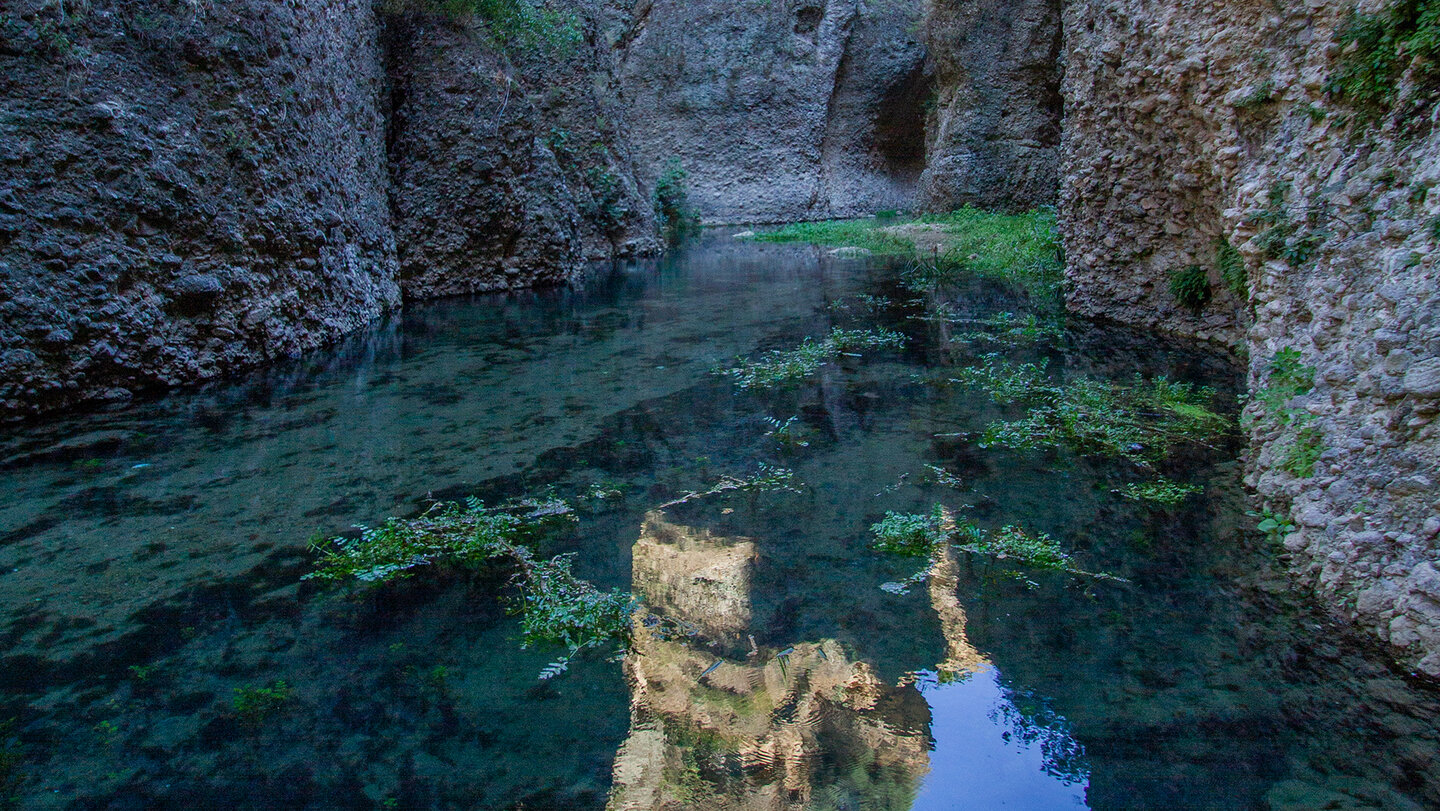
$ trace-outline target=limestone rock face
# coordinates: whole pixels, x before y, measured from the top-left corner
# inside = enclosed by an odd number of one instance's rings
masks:
[[[0,52],[0,371],[0,414],[27,414],[83,402],[129,398],[132,389],[207,380],[240,366],[304,351],[359,327],[399,302],[386,196],[385,125],[379,103],[385,79],[378,28],[368,0],[266,1],[145,5],[107,0],[74,5],[20,0],[6,4]]]
[[[967,203],[989,208],[1027,208],[1055,203],[1058,181],[1061,116],[1060,3],[1056,0],[1025,0],[1019,3],[994,0],[931,0],[927,5],[923,37],[935,69],[935,91],[927,121],[927,163],[922,178],[920,204],[927,210],[951,210]]]
[[[392,124],[390,157],[402,288],[406,297],[421,298],[560,283],[577,277],[585,260],[659,253],[655,217],[649,195],[638,186],[623,127],[623,112],[596,90],[610,75],[608,52],[580,42],[562,54],[499,54],[479,22],[434,15],[391,17]],[[594,11],[577,5],[575,14],[582,25],[595,25]]]
[[[626,103],[645,184],[650,186],[673,159],[688,172],[691,199],[705,220],[713,222],[759,222],[852,216],[913,206],[925,161],[923,135],[924,105],[929,86],[923,49],[911,34],[921,14],[920,1],[804,0],[742,5],[726,0],[639,0],[626,24],[612,35],[617,52],[619,92]]]
[[[1283,541],[1300,576],[1431,674],[1440,676],[1440,604],[1426,593],[1431,562],[1440,557],[1440,441],[1436,434],[1436,365],[1440,360],[1440,232],[1440,131],[1433,126],[1434,103],[1403,84],[1391,112],[1368,123],[1349,123],[1355,111],[1323,90],[1343,55],[1336,33],[1352,6],[1327,0],[1282,7],[1257,2],[1217,5],[1179,0],[1161,4],[1123,0],[1066,4],[1065,123],[1060,211],[1073,309],[1218,341],[1249,352],[1251,390],[1264,391],[1277,351],[1296,350],[1301,365],[1314,369],[1313,390],[1278,409],[1251,403],[1249,481],[1269,508],[1297,525]],[[1193,265],[1206,271],[1214,298],[1197,312],[1179,304],[1170,288],[1172,274]],[[1223,284],[1223,244],[1233,248],[1244,284]]]

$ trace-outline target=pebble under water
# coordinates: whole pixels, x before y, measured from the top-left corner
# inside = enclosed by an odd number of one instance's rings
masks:
[[[0,445],[0,809],[667,808],[965,809],[1132,808],[1440,808],[1440,693],[1390,666],[1366,638],[1310,607],[1245,509],[1236,439],[1163,462],[1168,477],[1206,488],[1171,511],[1123,499],[1114,491],[1139,477],[1127,461],[978,447],[977,432],[1007,412],[976,391],[928,382],[994,348],[947,341],[946,326],[905,309],[894,266],[814,248],[706,238],[660,262],[628,264],[580,289],[418,304],[339,346],[234,383],[13,430]],[[613,650],[586,651],[555,679],[538,677],[564,650],[521,646],[503,571],[427,576],[367,593],[302,579],[314,566],[311,540],[423,511],[432,500],[547,493],[578,505],[579,525],[540,551],[574,554],[575,572],[603,587],[631,590],[681,632],[639,628],[624,663]],[[1056,373],[1120,380],[1157,375],[1214,386],[1232,414],[1241,370],[1210,350],[1112,326],[1070,320],[1054,345],[1004,350],[1047,359]],[[1084,568],[1125,577],[1124,583],[1043,571],[956,551],[921,560],[873,551],[869,527],[888,512],[927,512],[939,503],[989,528],[1013,524],[1054,535]],[[841,327],[900,329],[908,347],[842,357],[793,389],[743,391],[713,369]],[[800,492],[724,493],[656,511],[657,506],[764,465],[793,469]],[[953,310],[978,318],[1025,307],[1024,295],[977,280],[957,292]],[[881,589],[929,567],[911,589]]]

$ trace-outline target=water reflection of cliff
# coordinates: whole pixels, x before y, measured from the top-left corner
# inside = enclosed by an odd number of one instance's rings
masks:
[[[866,662],[851,660],[838,641],[801,642],[782,650],[759,650],[749,640],[755,543],[668,523],[660,514],[650,514],[634,547],[634,590],[663,622],[641,624],[625,667],[632,694],[630,735],[616,758],[612,810],[675,809],[910,808],[929,766],[931,716],[928,704],[913,684],[887,685]],[[957,675],[984,667],[983,659],[964,639],[965,614],[955,597],[956,560],[948,551],[931,562],[931,596],[947,638],[947,657],[939,670]]]

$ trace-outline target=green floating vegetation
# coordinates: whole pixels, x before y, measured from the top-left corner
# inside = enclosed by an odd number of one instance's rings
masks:
[[[950,283],[971,274],[1009,282],[1038,297],[1052,300],[1058,296],[1063,268],[1054,211],[1043,208],[1020,214],[988,212],[969,206],[946,214],[927,215],[908,221],[870,219],[793,224],[757,235],[758,240],[774,242],[802,242],[821,245],[863,248],[877,254],[911,259],[905,274],[906,285],[915,290]]]
[[[1390,108],[1398,98],[1401,79],[1408,73],[1420,94],[1432,96],[1440,91],[1440,4],[1433,0],[1396,0],[1378,14],[1353,13],[1340,30],[1338,39],[1343,48],[1339,64],[1327,81],[1326,91],[1334,97],[1349,101],[1360,112],[1362,120],[1372,118]]]
[[[968,321],[982,329],[959,333],[951,340],[968,343],[986,342],[1010,347],[1058,340],[1064,336],[1064,325],[1058,318],[1038,316],[1032,312],[1022,316],[1012,312],[1002,312],[986,318]],[[946,317],[942,308],[938,317],[954,320]]]
[[[1204,444],[1229,430],[1229,420],[1208,408],[1215,395],[1213,389],[1170,381],[1162,377],[1146,380],[1137,376],[1129,386],[1086,378],[1063,384],[1049,379],[1043,363],[1013,363],[994,353],[984,356],[981,365],[962,369],[956,381],[985,390],[995,402],[1021,405],[1029,412],[1020,420],[995,422],[986,428],[980,442],[981,447],[1001,446],[1019,450],[1063,447],[1082,454],[1118,457],[1146,465],[1166,456],[1179,443]]]
[[[1191,495],[1202,491],[1201,487],[1197,485],[1172,481],[1163,476],[1153,481],[1131,483],[1116,491],[1123,497],[1132,501],[1153,503],[1172,508],[1178,505]]]
[[[637,604],[632,595],[618,590],[603,591],[573,574],[569,555],[539,561],[525,544],[575,519],[573,510],[561,500],[526,499],[492,509],[473,499],[464,503],[437,504],[415,519],[390,518],[378,528],[363,528],[359,538],[337,538],[320,546],[316,569],[304,578],[355,582],[371,587],[407,578],[423,568],[475,569],[492,564],[514,567],[518,595],[512,602],[512,612],[519,615],[524,645],[556,643],[566,646],[570,657],[585,648],[628,637],[631,616]]]
[[[717,369],[716,373],[729,377],[742,389],[783,387],[796,384],[816,374],[820,368],[842,354],[852,354],[860,351],[903,347],[907,339],[899,333],[885,329],[847,330],[837,328],[827,337],[818,341],[809,337],[797,348],[790,350],[771,350],[752,360],[745,361],[734,367]]]
[[[1206,271],[1200,265],[1190,265],[1171,272],[1169,278],[1170,291],[1177,301],[1186,308],[1197,312],[1205,307],[1212,299],[1212,292]]]
[[[1000,559],[1009,559],[1029,567],[1103,579],[1118,580],[1122,579],[1107,573],[1089,572],[1074,566],[1069,555],[1054,538],[1044,532],[1032,532],[1015,525],[1007,525],[992,531],[985,531],[972,522],[954,517],[944,506],[937,504],[929,514],[887,513],[884,519],[871,526],[873,548],[879,551],[917,557],[931,556],[942,544],[952,544],[962,551]],[[886,583],[882,588],[892,593],[904,593],[911,586],[925,579],[925,573],[918,573],[902,583]]]

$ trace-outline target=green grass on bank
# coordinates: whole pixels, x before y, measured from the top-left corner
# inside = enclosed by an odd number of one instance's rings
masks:
[[[796,223],[758,234],[755,239],[770,242],[801,242],[827,246],[863,248],[878,255],[908,258],[912,264],[906,274],[918,284],[942,284],[969,273],[1011,282],[1030,292],[1050,299],[1058,294],[1063,265],[1053,210],[1038,210],[1017,214],[995,213],[968,207],[950,213],[926,215],[913,219],[872,219]]]

